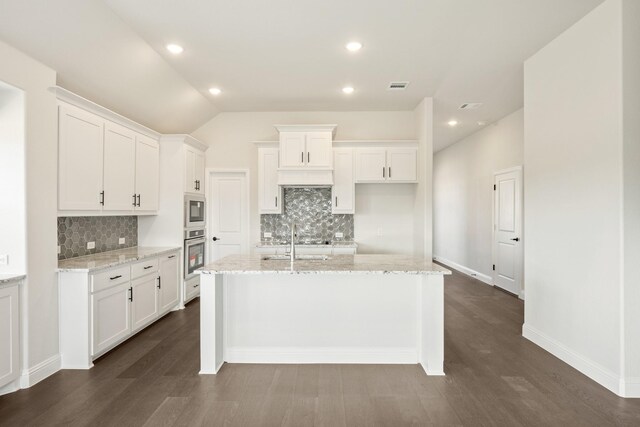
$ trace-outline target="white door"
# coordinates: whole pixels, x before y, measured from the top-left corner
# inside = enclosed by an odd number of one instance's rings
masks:
[[[306,149],[305,160],[308,167],[325,167],[330,168],[332,164],[332,132],[309,132],[306,136]]]
[[[211,172],[209,179],[209,208],[208,222],[209,226],[208,241],[209,245],[208,260],[211,262],[232,254],[248,253],[248,217],[247,178],[245,172]]]
[[[132,331],[137,331],[155,320],[158,315],[158,297],[157,295],[158,277],[155,273],[142,277],[131,282],[131,309]]]
[[[280,167],[300,167],[304,166],[306,159],[305,146],[306,136],[306,132],[280,132]]]
[[[133,210],[134,206],[133,197],[135,193],[135,178],[136,144],[134,132],[122,126],[106,121],[105,126],[104,149],[104,210],[115,210],[120,211]]]
[[[159,146],[157,142],[144,136],[138,135],[136,141],[136,166],[135,185],[137,197],[137,211],[157,211],[159,203]]]
[[[356,182],[360,183],[373,182],[384,182],[387,176],[386,169],[386,149],[382,148],[369,148],[365,149],[357,149],[355,154],[356,158]]]
[[[353,214],[355,201],[354,168],[353,149],[335,149],[333,154],[334,156],[334,184],[332,188],[332,214]]]
[[[276,148],[258,148],[259,163],[258,168],[259,174],[258,178],[259,192],[259,209],[260,213],[278,214],[282,213],[282,192],[281,188],[278,184],[278,166],[279,150]]]
[[[131,330],[130,309],[130,284],[128,282],[123,284],[98,292],[91,296],[92,302],[92,327],[93,331],[92,338],[92,356],[109,347],[113,344],[128,336]]]
[[[386,176],[389,181],[400,182],[417,182],[417,150],[410,148],[394,148],[387,150],[387,172]]]
[[[103,187],[103,161],[104,121],[98,117],[83,110],[71,106],[63,105],[59,107],[59,191],[58,206],[60,210],[101,210],[101,194]]]
[[[196,150],[194,160],[194,177],[196,184],[196,193],[200,194],[204,194],[205,178],[205,154]]]
[[[499,287],[519,296],[522,288],[522,267],[523,263],[522,238],[522,172],[520,168],[496,174],[494,182],[494,262],[494,284]]]
[[[179,260],[178,255],[174,253],[160,258],[159,270],[160,282],[158,283],[159,289],[159,311],[163,313],[174,308],[179,303]]]

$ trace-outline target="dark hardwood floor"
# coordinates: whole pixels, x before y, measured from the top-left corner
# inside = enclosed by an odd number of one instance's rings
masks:
[[[445,377],[427,377],[417,365],[225,365],[217,376],[199,376],[199,302],[194,302],[183,311],[172,313],[97,361],[90,371],[61,371],[33,387],[0,398],[0,426],[49,425],[131,426],[244,425],[295,426],[314,425],[337,426],[468,425],[541,426],[545,425],[576,426],[640,425],[640,400],[621,399],[522,337],[523,303],[513,297],[460,274],[446,278],[445,337]]]

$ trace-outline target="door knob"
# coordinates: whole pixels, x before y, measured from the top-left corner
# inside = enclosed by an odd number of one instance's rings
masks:
[[[214,241],[215,241],[222,240],[214,236],[212,239]]]
[[[515,238],[510,239],[510,240],[518,242],[520,239],[517,237]]]

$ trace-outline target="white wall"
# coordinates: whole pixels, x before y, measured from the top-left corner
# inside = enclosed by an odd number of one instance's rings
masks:
[[[520,109],[483,129],[438,152],[434,156],[433,176],[434,194],[434,256],[446,263],[456,264],[485,276],[484,280],[490,280],[492,273],[493,184],[495,172],[511,167],[523,165],[524,131],[524,111]]]
[[[250,170],[251,180],[250,202],[251,242],[259,241],[259,218],[257,206],[257,147],[251,142],[257,140],[278,140],[278,135],[273,124],[338,124],[335,139],[416,139],[416,119],[413,111],[391,112],[266,112],[222,113],[194,132],[194,137],[210,145],[207,155],[207,168],[245,168]],[[416,185],[362,185],[358,184],[356,192],[355,240],[362,243],[361,252],[389,252],[412,253],[414,245],[414,212]],[[398,225],[400,220],[410,218],[407,224]]]
[[[0,256],[8,256],[9,263],[5,265],[0,265],[0,273],[15,273],[22,274],[26,269],[26,249],[25,245],[26,227],[25,198],[25,151],[24,130],[25,124],[24,93],[18,89],[5,84],[0,81],[0,193],[3,197],[0,197]]]
[[[639,14],[637,0],[608,0],[536,54],[525,63],[525,265],[527,280],[524,335],[574,366],[616,393],[631,395],[624,388],[626,363],[634,362],[633,375],[638,374],[638,278],[639,197],[640,179],[638,172],[638,60],[640,49],[637,26]],[[623,4],[625,4],[625,35],[623,44]],[[635,334],[625,335],[630,326]],[[640,397],[640,386],[634,394]]]
[[[59,366],[58,352],[58,307],[56,274],[57,264],[57,235],[55,219],[57,215],[57,111],[56,98],[47,89],[56,84],[56,73],[6,44],[0,42],[0,56],[2,63],[0,70],[0,81],[24,90],[26,110],[26,142],[25,147],[26,181],[26,269],[27,279],[23,287],[21,311],[23,334],[23,367],[27,374],[36,366],[47,361],[51,362],[32,375],[26,375],[23,371],[22,386],[26,385],[38,378],[38,373],[45,375]]]

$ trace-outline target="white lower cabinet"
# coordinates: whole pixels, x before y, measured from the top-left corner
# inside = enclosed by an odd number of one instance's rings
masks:
[[[200,276],[196,276],[185,281],[185,291],[184,299],[185,303],[193,299],[198,296],[199,296],[200,292]]]
[[[179,273],[179,264],[180,250],[94,273],[78,271],[63,271],[59,273],[60,326],[60,341],[62,368],[69,369],[88,369],[93,366],[92,361],[158,319],[169,311],[178,307],[180,290]]]
[[[11,383],[18,379],[19,375],[19,346],[20,342],[19,335],[20,330],[19,323],[19,283],[0,286],[0,393],[15,391],[18,387],[11,387]],[[12,388],[3,391],[4,386]]]

